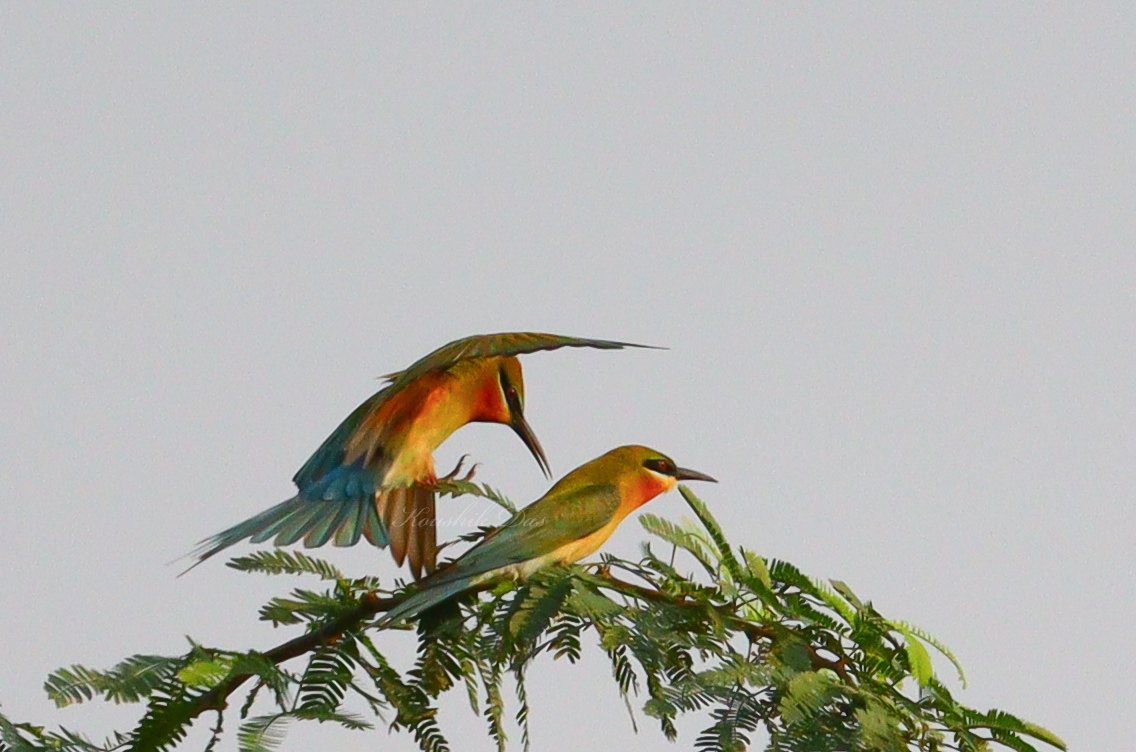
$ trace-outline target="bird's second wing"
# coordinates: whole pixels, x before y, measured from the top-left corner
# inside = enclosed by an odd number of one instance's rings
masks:
[[[428,354],[403,371],[388,374],[384,377],[391,381],[391,387],[396,389],[430,371],[447,369],[464,359],[525,354],[545,350],[552,350],[564,347],[586,347],[600,349],[645,348],[656,349],[652,346],[608,340],[582,338],[535,332],[506,332],[466,337],[449,343]]]
[[[432,586],[472,577],[543,556],[595,532],[611,521],[621,502],[615,486],[603,484],[586,486],[545,496],[524,509],[499,528],[492,531],[476,545],[447,567],[439,570],[426,581]]]

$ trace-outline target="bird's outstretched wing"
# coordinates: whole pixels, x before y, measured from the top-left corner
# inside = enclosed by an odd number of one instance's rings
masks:
[[[371,416],[381,409],[393,390],[389,386],[371,396],[348,415],[321,444],[294,476],[293,481],[304,495],[322,499],[327,491],[331,499],[338,495],[336,487],[340,482],[345,486],[352,472],[341,473],[341,477],[328,477],[338,470],[348,470],[350,466],[345,466],[348,446],[359,431],[370,422]],[[372,471],[367,474],[374,478],[377,467],[385,458],[379,455],[374,455],[357,464],[359,471]]]
[[[456,340],[440,347],[417,361],[405,370],[388,374],[382,377],[390,381],[390,388],[397,389],[428,372],[447,369],[463,359],[526,354],[546,350],[552,350],[564,347],[585,347],[599,349],[643,348],[660,349],[654,346],[608,340],[581,338],[536,332],[505,332],[492,334],[476,335]]]

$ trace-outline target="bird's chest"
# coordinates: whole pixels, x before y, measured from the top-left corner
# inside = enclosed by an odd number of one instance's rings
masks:
[[[539,564],[530,567],[524,574],[528,574],[543,566],[556,563],[563,564],[571,564],[589,556],[597,551],[607,540],[618,526],[624,515],[617,515],[609,523],[594,532],[559,547],[549,554],[539,558]],[[534,562],[525,562],[530,565]]]
[[[564,546],[556,551],[557,560],[561,563],[573,563],[593,554],[604,544],[614,531],[618,524],[618,520],[614,520],[597,531]]]
[[[454,432],[468,421],[461,408],[460,402],[451,391],[443,386],[439,386],[419,396],[419,401],[393,421],[387,445],[393,457],[384,479],[384,484],[393,484],[417,482],[434,482],[435,476],[432,452]]]

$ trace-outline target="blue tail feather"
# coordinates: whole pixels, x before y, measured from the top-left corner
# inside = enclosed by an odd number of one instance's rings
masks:
[[[284,546],[293,544],[300,540],[321,515],[321,505],[328,504],[328,502],[304,500],[303,505],[299,507],[295,514],[280,523],[278,532],[273,543],[279,546]]]
[[[334,545],[341,547],[347,547],[354,546],[359,540],[363,531],[363,526],[366,514],[364,505],[356,505],[354,509],[350,510],[350,516],[337,529],[334,539]]]
[[[384,548],[389,542],[389,536],[375,509],[372,497],[346,498],[333,501],[314,500],[297,495],[219,533],[203,540],[189,556],[197,559],[183,574],[223,550],[245,539],[258,544],[273,538],[276,546],[290,545],[304,537],[306,547],[319,547],[334,539],[336,546],[354,545],[364,534],[373,545]]]
[[[430,586],[410,596],[397,606],[389,611],[377,622],[377,626],[384,627],[399,621],[412,619],[418,616],[423,612],[459,594],[469,588],[473,583],[473,577],[466,577]]]
[[[374,504],[369,504],[365,506],[364,515],[364,519],[362,523],[363,532],[367,539],[374,545],[380,547],[385,547],[389,545],[389,536],[385,526],[381,520]]]

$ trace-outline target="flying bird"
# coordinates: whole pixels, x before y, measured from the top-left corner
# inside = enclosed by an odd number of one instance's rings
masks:
[[[460,557],[419,582],[417,591],[379,620],[379,626],[410,619],[458,594],[483,583],[505,577],[523,578],[548,565],[573,563],[595,552],[610,536],[627,515],[660,494],[672,489],[681,480],[717,481],[704,473],[680,467],[666,455],[646,447],[631,445],[617,448],[577,468],[562,478],[545,494],[501,526],[493,530]]]
[[[273,539],[278,547],[302,541],[306,547],[319,547],[332,540],[336,546],[352,546],[363,537],[378,548],[389,546],[399,567],[407,559],[415,579],[435,569],[437,546],[435,524],[435,494],[437,481],[432,452],[456,430],[470,422],[489,422],[509,425],[531,452],[546,476],[551,477],[545,453],[524,416],[524,384],[518,355],[564,347],[615,349],[647,345],[537,333],[500,333],[465,337],[440,347],[402,371],[386,374],[387,385],[358,406],[325,440],[293,477],[297,495],[201,542],[189,556],[196,558],[190,569],[244,538],[258,544]]]

